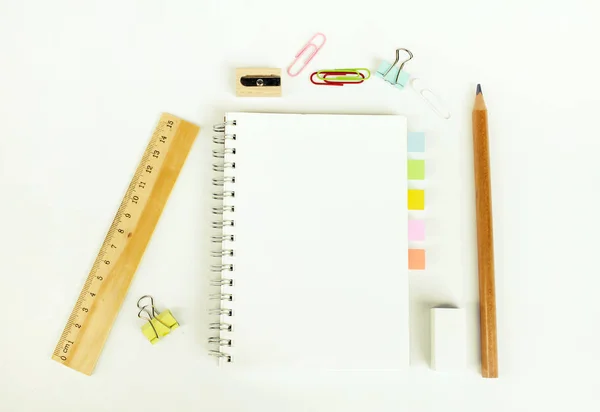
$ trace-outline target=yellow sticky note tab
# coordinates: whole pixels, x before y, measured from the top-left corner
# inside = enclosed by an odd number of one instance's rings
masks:
[[[410,189],[412,190],[408,190],[408,210],[424,210],[425,206],[425,190],[416,190]]]
[[[161,338],[167,335],[173,330],[180,326],[169,310],[165,310],[158,315],[150,321],[146,322],[142,327],[142,332],[147,339],[153,344],[154,344]]]

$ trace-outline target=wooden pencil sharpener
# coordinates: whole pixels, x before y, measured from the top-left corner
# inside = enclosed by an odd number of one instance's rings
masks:
[[[281,97],[282,92],[281,83],[281,69],[257,68],[238,68],[236,71],[236,97]]]

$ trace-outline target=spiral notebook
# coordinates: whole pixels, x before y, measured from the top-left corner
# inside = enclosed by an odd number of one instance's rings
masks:
[[[213,254],[218,260],[212,267],[215,306],[211,311],[215,316],[211,325],[211,354],[233,367],[266,369],[281,368],[331,370],[396,370],[407,366],[409,357],[407,231],[407,126],[405,117],[392,115],[325,115],[242,113],[227,113],[223,124],[215,125],[214,178],[215,192]]]

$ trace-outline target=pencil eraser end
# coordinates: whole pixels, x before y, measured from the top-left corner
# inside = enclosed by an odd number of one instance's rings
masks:
[[[466,327],[465,310],[456,308],[432,308],[430,313],[431,319],[431,368],[437,371],[444,372],[458,371],[466,368]]]

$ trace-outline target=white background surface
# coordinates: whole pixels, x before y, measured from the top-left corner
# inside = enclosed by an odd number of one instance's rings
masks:
[[[0,279],[2,318],[0,349],[0,411],[100,411],[159,410],[264,411],[462,410],[599,409],[597,385],[599,326],[597,250],[598,113],[599,109],[598,4],[594,1],[483,1],[355,2],[343,6],[333,2],[155,1],[5,1],[0,2],[0,176],[2,185]],[[264,110],[353,113],[403,113],[409,115],[409,130],[427,130],[428,271],[411,275],[412,368],[401,374],[345,376],[336,381],[262,383],[217,370],[205,354],[205,292],[209,226],[210,128],[226,110]],[[93,377],[86,377],[51,362],[49,358],[161,110],[171,112],[203,127],[154,235]],[[234,68],[240,66],[284,67],[316,30],[328,34],[328,42],[309,68],[366,66],[374,70],[382,59],[392,60],[395,47],[407,47],[416,54],[407,71],[417,74],[445,99],[453,114],[451,121],[439,121],[411,90],[397,91],[375,78],[356,87],[318,88],[308,83],[307,72],[295,79],[284,78],[284,97],[278,100],[234,98]],[[484,380],[479,377],[474,212],[470,119],[475,83],[482,82],[490,113],[496,253],[500,380]],[[444,302],[464,306],[469,314],[468,369],[459,375],[436,374],[428,368],[428,309]],[[155,347],[141,337],[134,302],[146,292],[177,315],[183,326]]]

